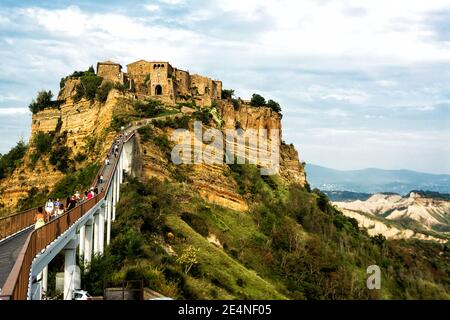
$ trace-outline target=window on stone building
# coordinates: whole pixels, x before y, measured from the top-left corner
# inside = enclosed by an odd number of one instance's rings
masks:
[[[155,95],[162,95],[162,89],[161,85],[157,85],[155,88]]]

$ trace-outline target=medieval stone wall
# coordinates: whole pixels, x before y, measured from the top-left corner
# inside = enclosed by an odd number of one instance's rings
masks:
[[[120,64],[113,63],[107,62],[99,62],[97,65],[97,75],[104,78],[104,79],[116,82],[123,82],[123,73],[122,73]]]

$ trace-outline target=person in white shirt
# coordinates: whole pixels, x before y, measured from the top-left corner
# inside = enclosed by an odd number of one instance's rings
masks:
[[[45,210],[47,214],[47,217],[49,217],[53,215],[54,208],[54,204],[52,200],[53,199],[48,199],[48,200],[45,205]]]

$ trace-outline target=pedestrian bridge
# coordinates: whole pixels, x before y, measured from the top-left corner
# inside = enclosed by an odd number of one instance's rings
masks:
[[[130,128],[121,133],[118,152],[118,156],[114,157],[114,146],[110,147],[113,153],[109,166],[104,163],[97,175],[103,174],[104,180],[101,184],[95,180],[92,185],[104,190],[90,200],[85,201],[34,231],[34,218],[38,208],[31,209],[0,219],[0,300],[41,300],[47,289],[47,281],[48,265],[60,252],[64,252],[65,259],[64,268],[64,299],[71,300],[74,288],[74,272],[76,264],[76,251],[84,260],[80,263],[90,263],[93,254],[101,254],[110,242],[111,224],[115,219],[116,213],[116,205],[119,200],[120,190],[124,172],[131,172],[134,130]]]

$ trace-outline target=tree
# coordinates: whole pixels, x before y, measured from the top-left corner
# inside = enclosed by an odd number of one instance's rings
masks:
[[[22,140],[17,143],[17,145],[10,150],[7,154],[3,155],[0,154],[0,179],[3,179],[7,175],[13,172],[23,158],[26,152],[28,147],[23,140]]]
[[[279,113],[281,112],[281,108],[279,103],[278,103],[273,100],[268,100],[267,104],[267,108],[268,107],[274,111]]]
[[[232,99],[232,98],[234,95],[234,90],[232,89],[223,89],[222,91],[221,98],[224,99]]]
[[[189,246],[183,250],[183,252],[179,258],[177,259],[177,263],[182,264],[180,265],[184,266],[184,270],[185,274],[187,274],[193,266],[198,264],[199,262],[197,258],[197,253],[200,251],[191,245]]]
[[[34,114],[45,109],[47,107],[52,105],[53,104],[52,100],[53,96],[53,94],[50,89],[49,91],[41,90],[43,91],[39,91],[36,99],[32,101],[32,102],[29,106],[29,110]]]
[[[52,146],[53,136],[44,132],[40,131],[35,135],[35,136],[33,140],[33,144],[37,151],[38,155],[45,154],[49,152],[50,152]]]
[[[262,107],[266,105],[266,103],[265,98],[258,94],[253,94],[251,100],[250,104],[255,107]]]

